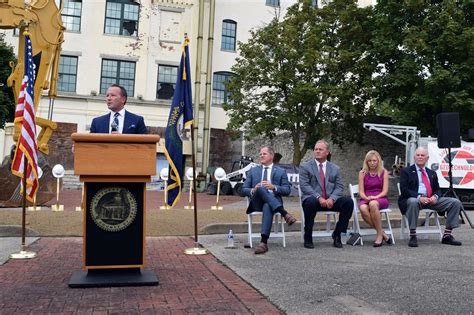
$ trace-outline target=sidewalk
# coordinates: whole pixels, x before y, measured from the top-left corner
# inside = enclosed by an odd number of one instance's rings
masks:
[[[436,236],[432,236],[428,239],[419,238],[419,248],[409,248],[406,240],[399,240],[400,229],[394,229],[396,245],[377,248],[372,247],[373,238],[365,237],[364,246],[352,246],[344,245],[343,249],[335,249],[330,238],[314,239],[315,249],[310,250],[303,247],[299,232],[287,233],[287,245],[284,249],[278,239],[270,239],[268,252],[263,255],[255,255],[252,249],[243,247],[247,242],[247,234],[240,234],[236,236],[237,249],[225,249],[226,240],[224,235],[205,235],[200,237],[200,242],[225,264],[287,314],[474,314],[474,232],[467,224],[454,231],[455,238],[464,243],[460,247],[441,244]]]
[[[268,254],[256,256],[252,250],[244,247],[247,242],[245,208],[247,203],[240,197],[228,196],[222,200],[224,211],[209,210],[216,196],[201,195],[201,204],[209,207],[198,211],[200,230],[209,233],[221,233],[216,235],[199,235],[199,242],[212,252],[204,256],[186,256],[182,251],[194,245],[193,239],[184,235],[192,235],[193,211],[180,209],[166,210],[148,209],[148,233],[176,233],[166,237],[147,237],[147,268],[156,274],[160,283],[157,287],[139,287],[72,289],[68,287],[69,278],[82,266],[82,237],[46,237],[40,232],[41,239],[27,238],[33,244],[26,249],[37,252],[38,257],[30,260],[6,260],[8,253],[19,251],[20,237],[0,237],[0,260],[0,287],[0,314],[36,314],[41,313],[82,314],[110,314],[114,313],[141,314],[186,314],[190,313],[231,314],[313,314],[317,313],[424,314],[441,313],[472,314],[474,287],[474,233],[466,224],[455,230],[455,237],[464,242],[462,247],[441,245],[435,238],[420,240],[420,248],[408,248],[405,241],[399,239],[399,229],[394,230],[397,245],[373,248],[369,237],[363,246],[346,246],[341,250],[333,248],[330,239],[315,239],[316,248],[310,251],[302,247],[298,224],[293,225],[287,235],[287,247],[283,248],[277,240],[270,238]],[[48,231],[59,230],[63,233],[82,233],[82,212],[75,212],[72,207],[77,191],[70,198],[65,211],[60,213],[43,210],[26,214],[31,226],[35,224]],[[236,234],[237,249],[224,249],[227,244],[226,234],[230,226]],[[285,200],[285,207],[299,218],[300,214],[298,200]],[[13,213],[13,220],[18,220],[21,209],[0,209],[0,220]],[[398,210],[393,210],[392,224],[399,222]]]
[[[292,314],[472,314],[474,287],[474,232],[465,225],[455,231],[456,238],[464,242],[462,247],[442,245],[437,238],[419,239],[419,248],[410,248],[397,237],[397,245],[373,248],[369,238],[364,246],[344,246],[343,250],[332,247],[330,239],[315,239],[316,249],[310,250],[303,248],[298,232],[287,233],[287,247],[283,248],[278,241],[270,239],[269,252],[264,255],[255,255],[252,249],[244,248],[246,234],[236,234],[236,249],[226,249],[226,235],[201,235],[199,240],[212,254],[201,256],[186,256],[182,250],[193,246],[193,239],[186,237],[147,237],[147,268],[157,274],[160,284],[154,287],[133,287],[72,289],[67,286],[73,272],[80,270],[82,261],[82,238],[41,238],[27,248],[39,256],[30,260],[10,260],[0,267],[0,314],[124,314]]]
[[[80,270],[82,262],[82,238],[42,238],[27,248],[39,255],[31,260],[10,260],[5,264],[0,266],[0,314],[44,314],[48,313],[73,314],[205,314],[278,314],[282,312],[273,305],[260,293],[212,255],[194,256],[183,255],[183,250],[193,246],[193,239],[185,237],[147,237],[147,268],[155,273],[159,280],[159,285],[150,287],[129,287],[72,289],[67,286],[73,272]]]

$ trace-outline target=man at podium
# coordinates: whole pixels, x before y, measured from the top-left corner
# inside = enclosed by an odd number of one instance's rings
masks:
[[[143,117],[125,110],[125,106],[127,99],[127,93],[124,87],[117,84],[113,84],[107,89],[106,96],[106,103],[108,108],[111,112],[105,115],[93,119],[90,130],[91,133],[111,133],[134,134],[144,134],[148,133]]]

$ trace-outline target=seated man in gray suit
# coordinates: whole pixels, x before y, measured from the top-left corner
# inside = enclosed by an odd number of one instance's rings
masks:
[[[248,172],[247,177],[243,185],[243,194],[251,199],[247,210],[247,214],[255,211],[259,211],[263,212],[261,231],[261,242],[255,247],[255,254],[265,254],[268,250],[267,241],[270,235],[273,219],[273,215],[279,212],[289,225],[296,223],[296,219],[283,208],[283,202],[281,196],[285,196],[290,195],[291,187],[285,170],[273,164],[274,152],[270,146],[261,147],[260,154],[260,161],[261,165],[253,168]]]
[[[335,211],[339,212],[339,219],[332,235],[334,248],[342,248],[341,233],[346,232],[349,221],[352,214],[354,205],[351,198],[346,196],[342,196],[343,190],[343,184],[339,168],[340,167],[326,160],[329,154],[329,144],[324,140],[320,140],[315,144],[314,151],[314,159],[304,163],[301,167],[299,173],[300,186],[302,194],[302,205],[304,213],[305,224],[304,229],[304,248],[314,248],[312,239],[312,235],[315,217],[318,211]]]

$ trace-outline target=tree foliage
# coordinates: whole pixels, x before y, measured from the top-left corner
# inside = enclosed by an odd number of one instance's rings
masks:
[[[16,62],[15,56],[13,52],[13,47],[6,44],[4,40],[5,34],[0,34],[0,129],[4,128],[6,122],[12,122],[14,118],[15,102],[12,89],[8,87],[6,82],[8,77],[11,73],[11,69],[9,63],[12,61]]]
[[[311,7],[311,1],[301,0],[289,9],[284,19],[280,21],[276,18],[264,27],[252,31],[250,40],[246,43],[239,43],[240,55],[232,69],[235,75],[227,87],[231,95],[232,103],[223,105],[231,119],[227,129],[245,131],[246,137],[251,139],[257,136],[273,137],[283,131],[289,132],[294,146],[293,164],[299,164],[304,153],[313,146],[315,141],[330,134],[333,141],[340,143],[356,139],[361,129],[360,119],[367,111],[366,104],[370,94],[370,79],[374,66],[366,51],[370,49],[370,9],[358,8],[354,0],[336,0],[321,9]]]
[[[460,112],[462,134],[474,126],[474,2],[469,0],[379,0],[375,7],[359,8],[352,0],[336,0],[321,8],[313,8],[309,0],[300,0],[290,8],[282,21],[275,19],[266,26],[251,32],[251,39],[246,43],[240,43],[240,56],[232,69],[235,75],[228,86],[233,103],[224,106],[230,117],[229,130],[244,130],[247,138],[262,136],[270,138],[284,131],[289,132],[294,146],[293,163],[298,164],[307,149],[311,148],[317,138],[329,136],[332,141],[340,144],[360,139],[362,123],[371,113],[390,117],[394,123],[417,126],[424,135],[436,136],[436,114],[443,112]]]
[[[443,112],[459,112],[461,119],[461,131],[465,132],[474,125],[474,1],[440,0],[436,1],[410,0],[379,0],[374,10],[374,48],[371,53],[380,64],[374,80],[376,94],[374,95],[377,112],[392,117],[396,123],[416,126],[425,134],[437,136],[436,114]]]

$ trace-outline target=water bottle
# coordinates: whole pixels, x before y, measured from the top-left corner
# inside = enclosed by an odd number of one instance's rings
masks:
[[[234,235],[232,230],[229,230],[229,232],[227,238],[228,242],[227,247],[232,248],[234,247]]]

